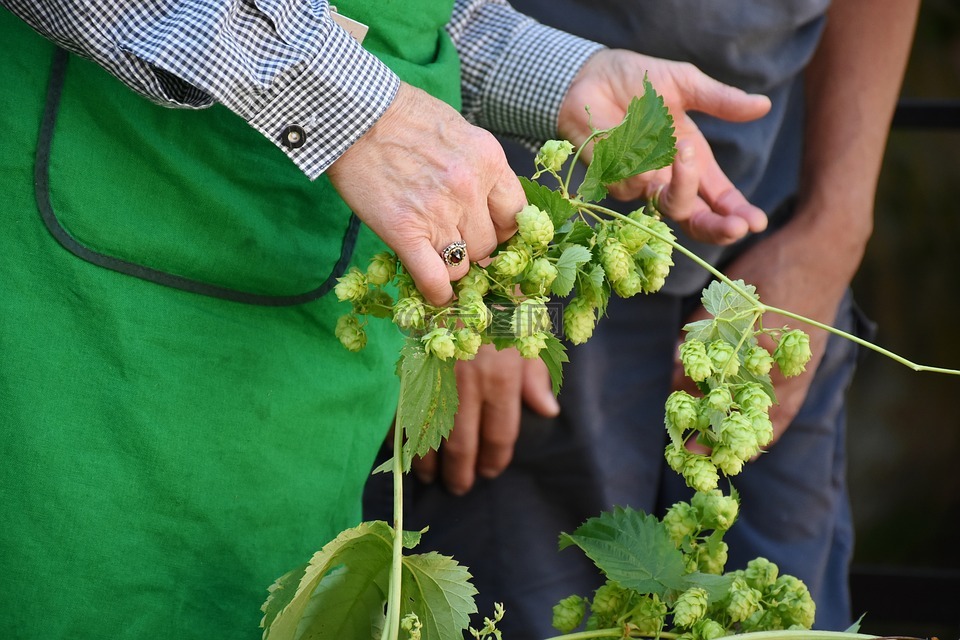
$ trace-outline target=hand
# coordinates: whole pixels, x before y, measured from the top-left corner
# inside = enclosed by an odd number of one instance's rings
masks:
[[[766,215],[759,209],[751,205],[720,169],[705,138],[687,115],[687,111],[700,111],[732,122],[743,122],[762,117],[770,108],[769,98],[753,95],[711,79],[691,64],[656,59],[629,51],[612,49],[600,51],[590,58],[575,78],[561,107],[558,125],[560,134],[575,144],[581,144],[591,133],[590,124],[599,129],[609,128],[622,122],[631,98],[642,93],[645,74],[663,99],[674,118],[678,150],[674,164],[670,167],[632,177],[610,188],[611,196],[623,200],[652,197],[659,192],[659,210],[682,224],[687,234],[696,240],[718,244],[728,244],[751,232],[762,231],[766,226]],[[581,156],[587,162],[592,155],[586,148]],[[588,116],[584,106],[591,107]]]
[[[429,303],[443,306],[454,297],[450,281],[463,277],[469,269],[469,262],[483,259],[517,230],[515,216],[527,202],[521,185],[506,161],[502,148],[491,134],[466,122],[454,109],[418,89],[402,84],[395,100],[373,127],[347,150],[327,171],[330,181],[354,212],[395,251]],[[457,266],[447,266],[440,254],[444,247],[460,239],[466,242],[469,259]]]
[[[491,345],[484,345],[473,361],[461,361],[456,364],[457,384],[460,401],[452,432],[439,451],[441,480],[454,495],[462,495],[471,489],[478,474],[485,478],[495,478],[505,469],[513,457],[514,447],[519,434],[522,401],[539,414],[550,417],[556,416],[560,409],[554,396],[546,367],[540,359],[524,360],[514,348],[498,351]],[[438,452],[432,452],[413,462],[414,471],[423,482],[432,482],[437,475]]]

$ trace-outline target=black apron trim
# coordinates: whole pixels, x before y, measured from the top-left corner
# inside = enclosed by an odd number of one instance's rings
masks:
[[[361,221],[352,213],[342,241],[340,257],[323,283],[315,289],[301,294],[278,296],[252,293],[194,280],[97,252],[79,242],[62,226],[53,209],[50,196],[50,158],[52,141],[70,54],[58,47],[54,54],[42,121],[38,138],[35,171],[35,186],[38,208],[46,228],[62,246],[76,256],[95,265],[161,285],[189,292],[241,303],[268,306],[288,306],[311,302],[325,295],[334,287],[338,278],[344,274],[355,247]]]

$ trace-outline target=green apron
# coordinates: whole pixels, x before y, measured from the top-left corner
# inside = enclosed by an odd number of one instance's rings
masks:
[[[5,10],[0,10],[0,133],[0,509],[0,638],[256,638],[265,591],[275,578],[305,561],[330,538],[359,521],[361,490],[396,407],[395,363],[401,337],[387,321],[370,325],[367,350],[350,355],[333,336],[336,318],[350,309],[327,292],[348,264],[364,265],[384,245],[352,215],[324,178],[312,183],[274,146],[221,106],[197,112],[160,108],[137,96],[88,60],[62,55]],[[457,55],[441,27],[449,17],[451,1],[337,2],[342,13],[371,26],[364,44],[404,78],[456,106],[459,88]]]

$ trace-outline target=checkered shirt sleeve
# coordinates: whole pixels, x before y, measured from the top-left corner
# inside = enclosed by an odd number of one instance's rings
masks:
[[[224,104],[283,150],[311,179],[319,175],[376,122],[393,100],[400,83],[396,75],[331,19],[328,0],[76,0],[0,0],[1,4],[60,46],[93,60],[136,91],[158,103],[181,108],[204,108],[216,102]],[[568,83],[596,45],[540,25],[500,0],[457,0],[449,30],[462,58],[465,116],[490,130],[532,140],[555,137],[557,113]],[[294,141],[288,136],[293,126],[299,134]]]
[[[463,102],[463,113],[468,120],[493,132],[504,134],[532,145],[558,136],[557,121],[561,104],[574,77],[588,58],[604,47],[598,44],[543,25],[514,9],[505,0],[456,0],[453,18],[447,28],[461,56]]]

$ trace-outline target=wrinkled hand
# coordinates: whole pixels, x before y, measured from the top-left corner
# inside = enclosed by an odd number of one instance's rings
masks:
[[[559,406],[552,392],[550,379],[546,367],[540,359],[524,360],[515,349],[496,350],[492,345],[484,345],[473,361],[461,361],[456,364],[457,385],[460,403],[451,434],[438,451],[413,461],[413,469],[421,481],[432,482],[439,472],[447,489],[458,496],[471,489],[477,477],[494,478],[506,468],[513,456],[514,446],[520,431],[521,406],[524,401],[532,409],[545,417],[559,414]]]
[[[643,94],[643,82],[645,74],[663,99],[674,119],[678,151],[674,164],[670,167],[632,177],[610,188],[611,196],[621,200],[649,198],[658,192],[659,211],[682,224],[686,233],[695,240],[717,244],[728,244],[751,232],[762,231],[766,226],[766,215],[759,209],[751,205],[720,169],[705,138],[687,115],[687,111],[699,111],[728,121],[742,122],[756,119],[766,114],[770,107],[769,98],[750,94],[712,79],[690,64],[653,58],[625,50],[601,50],[590,58],[575,78],[561,107],[558,126],[560,134],[575,144],[580,145],[591,133],[590,124],[597,129],[605,129],[620,124],[632,97]],[[580,156],[587,162],[591,157],[589,148]],[[584,105],[591,109],[587,115]]]
[[[724,271],[728,276],[756,286],[761,302],[791,311],[826,324],[833,324],[837,310],[849,284],[850,271],[842,264],[846,256],[838,256],[814,229],[809,229],[801,222],[794,222],[745,252]],[[774,431],[772,446],[790,425],[805,400],[816,370],[823,356],[828,336],[826,332],[780,316],[765,314],[762,321],[765,328],[779,328],[786,325],[803,330],[809,335],[812,357],[801,375],[785,379],[775,366],[771,374],[778,402],[769,409]],[[700,393],[684,375],[682,366],[677,362],[674,373],[674,388],[682,388],[693,394]],[[765,336],[759,342],[772,353],[775,345]],[[701,308],[688,320],[693,321],[709,317]],[[698,444],[690,447],[703,451]]]
[[[527,203],[521,185],[506,161],[502,148],[491,134],[466,122],[453,108],[417,89],[403,83],[394,101],[377,123],[345,152],[326,172],[336,189],[356,214],[395,251],[426,299],[435,306],[449,302],[454,294],[450,282],[464,276],[470,267],[468,259],[454,268],[446,265],[439,252],[454,240],[465,240],[470,260],[477,261],[486,257],[516,230],[515,214]]]

